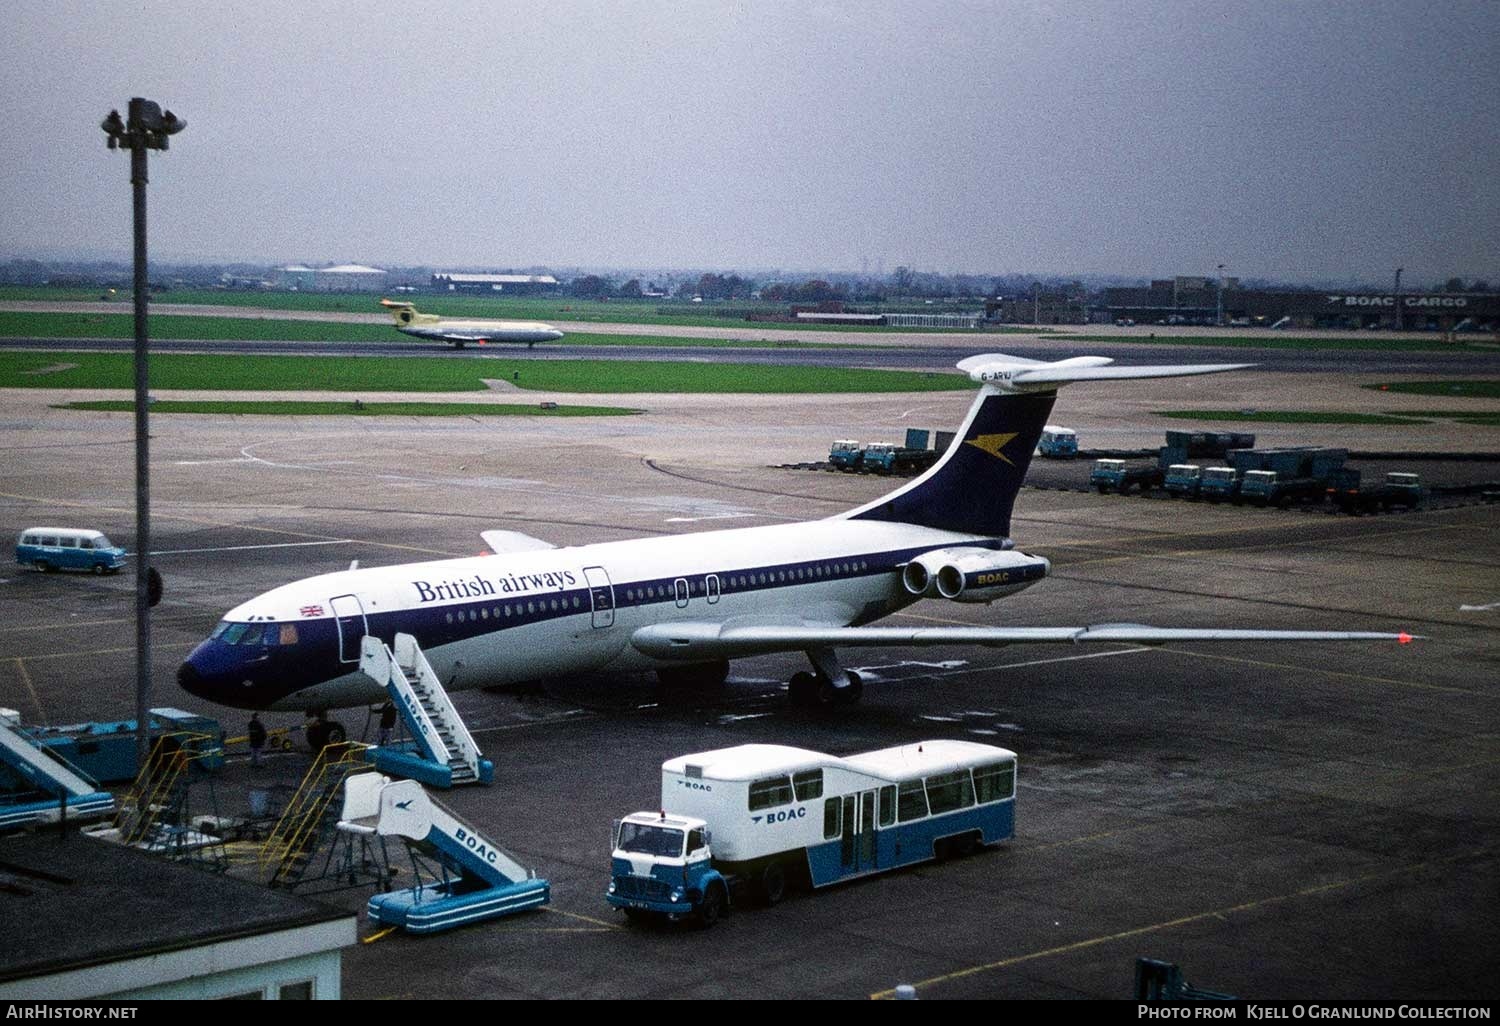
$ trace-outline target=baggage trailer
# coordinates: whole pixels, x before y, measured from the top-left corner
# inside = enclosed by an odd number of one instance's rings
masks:
[[[779,903],[792,883],[818,888],[936,858],[962,855],[1013,836],[1016,753],[969,741],[934,740],[840,758],[787,746],[751,744],[680,757],[663,763],[659,811],[633,813],[616,822],[612,839],[611,879],[605,900],[631,918],[693,919],[710,926],[747,892],[769,905]]]

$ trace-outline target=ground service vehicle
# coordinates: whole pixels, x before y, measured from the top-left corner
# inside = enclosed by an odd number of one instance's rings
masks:
[[[1326,486],[1322,479],[1309,477],[1283,478],[1278,471],[1255,470],[1246,472],[1241,482],[1240,497],[1244,502],[1260,506],[1284,506],[1296,502],[1323,502]]]
[[[1089,479],[1090,484],[1103,494],[1113,490],[1125,495],[1134,486],[1144,493],[1161,484],[1164,474],[1156,464],[1132,463],[1119,459],[1101,459],[1096,461]]]
[[[1238,501],[1240,483],[1239,472],[1233,467],[1220,466],[1203,468],[1200,476],[1199,493],[1200,497],[1212,503],[1227,500]]]
[[[18,540],[16,551],[16,563],[30,565],[42,572],[64,569],[91,570],[94,574],[116,573],[125,563],[127,554],[98,530],[48,527],[37,527],[24,530]]]
[[[615,823],[608,903],[634,919],[650,916],[714,923],[746,889],[766,904],[779,903],[790,884],[819,887],[936,858],[962,855],[1013,836],[1016,753],[968,741],[934,740],[840,758],[782,745],[749,744],[676,758],[663,763],[660,812],[636,812]]]
[[[1047,424],[1043,429],[1038,446],[1039,454],[1048,458],[1073,459],[1078,453],[1077,433],[1069,428]]]
[[[832,443],[828,461],[832,467],[840,470],[849,471],[859,470],[862,462],[864,450],[864,446],[857,440],[837,440]]]
[[[1358,470],[1343,468],[1331,479],[1327,491],[1328,499],[1344,512],[1355,514],[1371,512],[1377,509],[1387,510],[1395,506],[1414,508],[1420,503],[1422,491],[1418,474],[1396,472],[1388,473],[1383,484],[1361,487],[1361,476]]]
[[[1201,469],[1198,465],[1184,464],[1173,464],[1167,468],[1163,484],[1164,489],[1170,496],[1194,499],[1198,498],[1201,486]]]

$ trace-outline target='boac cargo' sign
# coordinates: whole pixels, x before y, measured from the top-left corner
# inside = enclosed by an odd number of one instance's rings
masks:
[[[1329,304],[1351,307],[1381,307],[1389,308],[1397,306],[1397,297],[1393,295],[1326,295]],[[1469,301],[1466,297],[1409,295],[1401,297],[1400,305],[1409,308],[1449,308],[1454,309],[1466,307]]]

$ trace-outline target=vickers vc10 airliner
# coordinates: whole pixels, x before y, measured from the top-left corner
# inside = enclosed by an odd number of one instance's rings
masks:
[[[397,330],[414,337],[451,343],[455,348],[462,348],[471,341],[481,345],[489,342],[506,343],[525,343],[530,349],[538,342],[554,341],[564,337],[564,333],[551,325],[541,322],[507,320],[450,318],[419,312],[412,302],[381,299],[380,304],[390,310]]]
[[[985,604],[1031,586],[1048,575],[1049,560],[1015,549],[1009,533],[1013,504],[1059,387],[1076,382],[1208,374],[1248,365],[1111,366],[1108,357],[1081,357],[1047,363],[993,353],[958,363],[981,387],[953,444],[929,471],[880,499],[824,520],[558,548],[514,531],[483,532],[495,555],[327,573],[275,588],[232,609],[178,671],[180,685],[195,696],[239,708],[311,711],[379,702],[385,691],[358,669],[362,636],[376,636],[391,644],[397,631],[413,635],[449,690],[499,685],[589,671],[622,672],[654,669],[665,682],[723,682],[731,659],[778,652],[805,652],[812,668],[791,677],[788,695],[797,704],[846,704],[859,700],[861,678],[839,665],[838,650],[857,647],[1107,642],[1155,645],[1173,642],[1410,640],[1410,635],[1372,632],[1161,628],[1137,625],[920,627],[867,626],[924,598]]]

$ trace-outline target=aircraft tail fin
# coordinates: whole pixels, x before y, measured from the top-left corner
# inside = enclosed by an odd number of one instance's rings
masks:
[[[394,301],[383,297],[378,303],[390,311],[396,326],[402,328],[421,323],[436,323],[440,318],[436,315],[420,313],[412,302],[406,301]]]
[[[968,357],[957,365],[982,387],[948,450],[931,469],[905,486],[842,517],[897,522],[992,537],[1009,537],[1013,506],[1042,431],[1048,421],[1059,387],[1073,382],[1194,375],[1239,369],[1248,365],[1182,365],[1113,367],[1110,357],[1079,357],[1049,363],[998,354]]]

